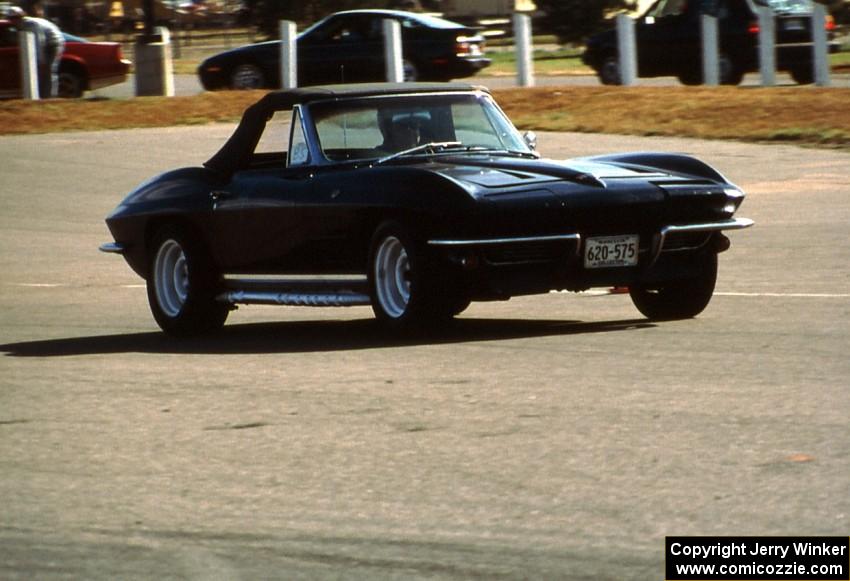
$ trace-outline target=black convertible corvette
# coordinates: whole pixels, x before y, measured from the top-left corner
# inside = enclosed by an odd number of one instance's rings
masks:
[[[233,135],[203,167],[180,168],[149,180],[128,195],[106,220],[115,241],[100,249],[121,254],[147,284],[150,307],[164,331],[183,335],[218,329],[236,303],[328,306],[371,305],[377,318],[387,326],[401,328],[449,319],[476,300],[507,300],[510,296],[627,285],[635,306],[652,319],[689,318],[701,313],[712,297],[717,271],[717,255],[730,246],[722,231],[749,227],[753,221],[733,216],[745,195],[713,168],[690,156],[656,153],[622,154],[557,162],[540,159],[529,137],[520,135],[484,88],[460,84],[380,84],[318,87],[270,93],[248,109]]]

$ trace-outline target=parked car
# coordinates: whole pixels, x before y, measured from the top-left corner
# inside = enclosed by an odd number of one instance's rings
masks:
[[[113,42],[91,42],[76,36],[65,34],[65,49],[60,62],[58,96],[69,98],[81,97],[85,91],[121,83],[126,81],[131,62],[123,58],[121,44]],[[8,20],[0,20],[0,98],[18,98],[22,95],[18,31]]]
[[[776,26],[776,62],[778,70],[788,71],[797,83],[811,83],[813,79],[813,57],[811,25],[812,1],[805,0],[658,0],[636,22],[636,36],[638,71],[639,77],[676,76],[685,84],[699,84],[702,80],[701,15],[705,13],[718,16],[720,81],[724,84],[738,85],[746,73],[758,70],[759,23],[757,15],[759,6],[768,6],[774,11]],[[589,38],[582,60],[595,70],[603,84],[620,84],[616,30],[608,30]],[[834,30],[834,22],[830,17],[826,24],[828,31]]]
[[[370,305],[379,321],[394,329],[444,321],[464,310],[474,300],[499,300],[560,289],[579,291],[595,287],[628,286],[635,306],[652,319],[693,318],[707,306],[714,291],[718,254],[730,246],[724,231],[750,227],[752,220],[733,217],[745,194],[708,165],[690,156],[658,153],[619,154],[566,161],[543,160],[513,126],[485,89],[462,84],[399,83],[316,87],[270,93],[248,109],[232,136],[204,166],[179,169],[151,179],[129,194],[105,220],[114,239],[100,250],[122,254],[132,269],[146,280],[150,308],[158,324],[169,334],[192,334],[221,327],[234,304],[272,304],[322,306]]]
[[[428,15],[400,11],[378,10],[355,10],[332,14],[299,34],[297,38],[298,86],[343,83],[386,81],[384,52],[383,21],[389,18],[398,21],[402,30],[404,80],[409,81],[442,81],[471,76],[491,63],[483,54],[483,38],[475,29]],[[198,72],[202,84],[206,90],[226,89],[280,88],[280,41],[270,41],[241,47],[212,56],[201,63]]]

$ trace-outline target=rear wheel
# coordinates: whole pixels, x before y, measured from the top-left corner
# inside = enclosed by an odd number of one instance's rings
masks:
[[[82,96],[84,92],[85,82],[84,78],[75,71],[65,70],[58,73],[58,83],[57,96],[61,98],[78,98]]]
[[[218,330],[224,323],[230,310],[227,305],[216,301],[215,294],[218,281],[218,272],[200,243],[178,228],[169,226],[162,229],[154,236],[151,247],[152,255],[147,282],[147,293],[152,314],[163,331],[172,335],[187,336]]]
[[[740,84],[744,77],[744,69],[732,58],[725,54],[719,54],[719,63],[720,83],[724,85],[729,85],[736,86]]]
[[[723,85],[738,85],[742,82],[744,75],[744,70],[732,58],[725,54],[721,53],[718,58],[719,83]],[[677,75],[680,82],[685,85],[694,86],[704,84],[703,72],[701,67],[680,71]]]
[[[417,66],[411,61],[407,59],[404,59],[402,64],[403,76],[403,82],[415,82],[420,80],[420,76]]]
[[[639,311],[649,319],[658,320],[670,320],[692,318],[702,312],[708,305],[712,297],[715,286],[717,273],[717,254],[711,253],[701,258],[700,273],[690,278],[674,281],[660,285],[632,285],[629,290],[632,301]]]
[[[790,70],[791,77],[797,84],[812,84],[814,81],[814,73],[811,66],[796,66]]]
[[[246,63],[235,67],[232,72],[230,78],[230,85],[232,89],[243,90],[259,89],[265,86],[265,78],[263,72],[256,64]]]

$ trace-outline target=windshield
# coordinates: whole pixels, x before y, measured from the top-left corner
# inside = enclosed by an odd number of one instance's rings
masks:
[[[413,149],[429,143],[451,143],[455,149],[464,148],[471,151],[490,150],[532,153],[522,137],[489,97],[482,94],[441,94],[392,97],[367,98],[343,102],[317,103],[309,107],[324,157],[333,161],[379,158]],[[426,153],[428,149],[421,149],[417,153]]]
[[[769,6],[774,12],[785,13],[794,13],[807,14],[812,12],[813,8],[811,0],[759,0],[758,4]]]

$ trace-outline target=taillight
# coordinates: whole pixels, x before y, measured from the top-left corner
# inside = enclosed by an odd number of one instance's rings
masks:
[[[482,53],[483,44],[480,37],[458,36],[455,40],[455,52],[457,56],[468,55],[478,55]]]
[[[834,31],[836,27],[835,20],[833,16],[831,15],[827,15],[825,21],[825,29],[828,31]]]
[[[749,34],[758,35],[760,32],[760,27],[758,23],[758,21],[751,21],[747,30]]]

